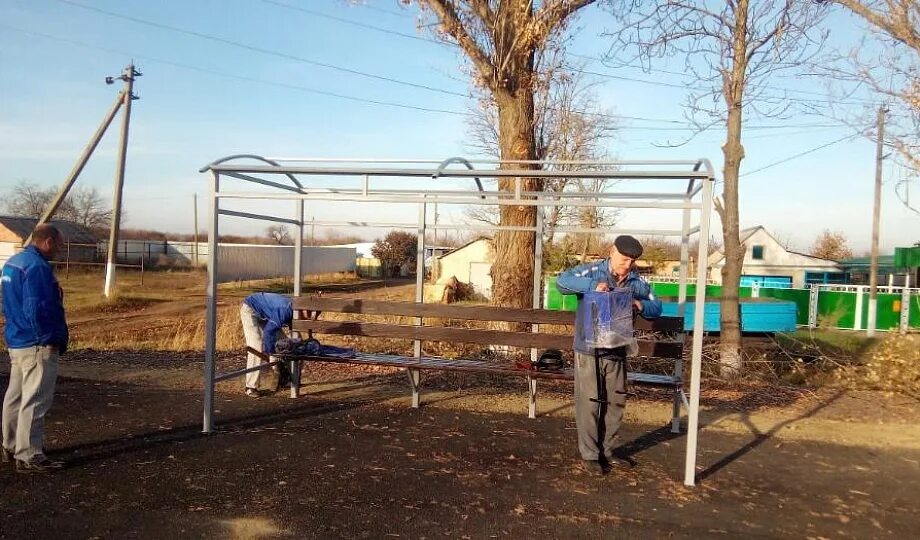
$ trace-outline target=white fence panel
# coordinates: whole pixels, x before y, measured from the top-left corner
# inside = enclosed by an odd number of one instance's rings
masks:
[[[289,246],[221,244],[218,251],[218,282],[289,277],[293,275],[295,247]],[[303,274],[317,274],[337,272],[354,272],[356,263],[356,250],[352,248],[309,246],[303,248]]]

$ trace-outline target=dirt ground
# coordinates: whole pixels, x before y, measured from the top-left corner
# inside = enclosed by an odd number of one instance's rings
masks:
[[[599,479],[578,468],[569,386],[562,383],[542,391],[537,420],[526,418],[526,396],[521,381],[455,376],[431,377],[420,409],[410,408],[403,375],[316,364],[305,372],[304,396],[294,401],[281,392],[258,399],[245,398],[235,383],[222,385],[216,397],[218,433],[201,434],[200,354],[81,351],[63,361],[56,400],[48,420],[46,443],[50,456],[67,461],[67,468],[51,475],[20,475],[8,467],[0,471],[0,538],[234,538],[541,537],[545,538],[708,537],[907,538],[920,530],[916,488],[920,483],[920,433],[917,404],[873,393],[793,392],[765,397],[756,391],[708,389],[704,396],[697,488],[682,485],[685,435],[672,435],[666,427],[670,407],[665,396],[645,394],[630,403],[621,436],[623,456],[634,463]],[[8,363],[1,360],[0,387],[6,387]],[[231,365],[243,360],[230,354],[221,361]]]
[[[463,538],[778,537],[837,538],[916,537],[920,524],[916,511],[920,481],[920,407],[917,402],[876,392],[817,390],[780,386],[726,386],[704,379],[696,488],[683,486],[685,435],[669,433],[670,398],[659,391],[637,388],[620,435],[623,457],[633,464],[601,478],[588,475],[578,465],[570,383],[541,383],[537,419],[528,420],[524,382],[517,378],[435,373],[424,380],[421,409],[411,409],[405,375],[392,370],[314,363],[305,370],[302,398],[291,400],[285,391],[254,399],[243,396],[239,379],[220,384],[216,398],[217,433],[202,435],[203,277],[201,273],[150,273],[142,284],[129,274],[118,282],[127,293],[111,304],[99,301],[99,276],[74,274],[62,281],[74,349],[62,361],[55,403],[47,419],[46,446],[50,457],[66,461],[66,468],[51,475],[22,475],[0,466],[0,538]],[[252,285],[222,285],[220,371],[244,365],[235,307]],[[324,283],[306,289],[384,299],[411,298],[412,284]],[[7,386],[9,363],[0,351],[0,390]]]

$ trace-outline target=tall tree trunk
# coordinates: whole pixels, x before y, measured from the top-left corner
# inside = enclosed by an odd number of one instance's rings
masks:
[[[722,269],[722,289],[720,307],[721,316],[720,331],[720,370],[723,377],[733,378],[739,375],[742,367],[739,292],[744,251],[740,243],[739,210],[739,174],[741,162],[744,157],[744,149],[741,140],[742,131],[743,97],[747,76],[748,24],[749,0],[738,0],[734,16],[731,72],[723,75],[724,93],[727,109],[727,130],[726,141],[723,147],[724,161],[724,207],[719,208],[723,229],[723,240],[725,263]]]
[[[492,305],[527,308],[532,306],[535,234],[531,232],[513,231],[499,231],[495,237],[495,254],[492,266],[493,292]],[[524,84],[516,93],[501,91],[495,93],[499,119],[499,147],[501,160],[536,160],[536,147],[533,131],[534,107],[533,93],[528,89],[530,85]],[[536,206],[512,206],[502,205],[500,209],[500,226],[526,226],[533,227],[536,223]],[[542,180],[534,178],[523,178],[521,182],[521,191],[542,191]],[[499,189],[513,193],[515,189],[515,178],[499,179]],[[538,167],[511,164],[501,166],[507,169]]]
[[[720,370],[723,377],[736,377],[742,368],[739,293],[740,279],[744,254],[740,241],[738,197],[738,179],[741,161],[744,156],[744,151],[740,138],[741,112],[740,107],[736,110],[730,110],[728,119],[729,129],[726,143],[723,147],[724,161],[724,207],[720,209],[720,217],[722,222],[725,262],[721,271],[722,281],[720,308],[721,315],[720,332]]]

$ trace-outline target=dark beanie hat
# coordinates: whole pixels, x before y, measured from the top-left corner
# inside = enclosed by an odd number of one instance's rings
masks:
[[[614,244],[618,252],[633,259],[638,259],[643,254],[643,248],[640,242],[634,237],[627,235],[621,235],[614,240]]]

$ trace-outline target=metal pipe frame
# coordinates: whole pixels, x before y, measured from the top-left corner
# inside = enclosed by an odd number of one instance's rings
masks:
[[[476,170],[453,169],[441,171],[438,176],[443,178],[575,178],[669,180],[707,179],[706,173],[699,171],[689,172],[685,170],[665,171],[661,170],[651,171],[636,170],[632,171],[618,170],[558,170],[524,169],[506,169]],[[300,174],[316,176],[363,176],[430,178],[438,173],[438,169],[406,168],[364,168],[342,167],[299,167],[283,166],[271,167],[255,165],[233,165],[225,163],[208,165],[205,169],[221,173],[228,172],[266,174]]]
[[[209,251],[207,297],[207,329],[205,353],[204,432],[210,434],[214,430],[213,413],[214,407],[217,285],[219,214],[298,224],[301,243],[303,234],[303,206],[307,200],[332,200],[342,202],[388,202],[419,205],[416,301],[423,302],[424,260],[427,203],[537,206],[540,217],[543,208],[563,205],[593,207],[648,208],[683,210],[681,231],[641,231],[646,233],[681,237],[680,310],[685,310],[689,257],[689,237],[698,233],[697,268],[689,400],[684,400],[688,410],[688,430],[683,483],[695,486],[698,436],[704,308],[708,265],[707,259],[715,174],[709,160],[632,162],[514,162],[532,164],[577,164],[595,168],[586,171],[538,170],[440,170],[439,178],[601,178],[635,180],[662,179],[680,179],[689,181],[685,190],[676,196],[671,193],[632,194],[615,199],[602,193],[583,200],[538,192],[520,192],[512,199],[507,192],[471,192],[465,196],[460,192],[399,191],[377,192],[368,189],[370,176],[429,178],[438,170],[417,168],[411,169],[318,167],[230,165],[224,162],[235,157],[252,157],[271,163],[267,158],[245,155],[218,160],[200,170],[212,172],[208,245]],[[287,194],[263,194],[248,192],[220,193],[220,174],[231,175],[235,178],[280,188],[249,176],[253,174],[284,174],[295,180],[302,192]],[[300,221],[220,209],[221,199],[294,200],[298,202]],[[304,193],[294,174],[318,176],[355,176],[365,179],[364,188],[358,191],[340,190],[323,193]],[[542,220],[539,216],[536,226],[521,228],[535,233],[533,306],[539,308],[542,257]],[[274,163],[280,161],[355,163],[411,163],[439,164],[443,161],[311,159],[307,158],[273,158]],[[693,167],[692,171],[655,171],[597,170],[603,166],[668,166]],[[699,224],[691,227],[691,213],[699,209]],[[452,225],[436,225],[431,229],[449,229]],[[483,226],[483,230],[502,230],[507,228]],[[599,233],[623,232],[592,229],[586,230]],[[415,353],[420,354],[421,344],[416,342]],[[299,262],[295,256],[295,273],[299,271]],[[582,232],[578,227],[562,232]],[[414,385],[413,404],[417,398],[417,389]],[[661,201],[675,199],[676,203]],[[692,201],[699,194],[700,201]]]
[[[421,158],[416,159],[368,158],[333,158],[299,157],[281,157],[269,156],[262,159],[274,162],[321,163],[382,164],[400,164],[439,165],[446,161],[461,160],[473,164],[492,164],[496,165],[509,164],[533,164],[564,165],[568,166],[579,165],[596,168],[603,166],[682,166],[687,167],[700,166],[709,160],[704,159],[694,160],[631,160],[615,161],[553,160],[507,160],[451,158],[447,160],[437,160]],[[250,157],[259,158],[259,156],[247,155],[239,155],[231,157]],[[218,164],[229,158],[213,162]]]
[[[294,199],[347,202],[384,203],[430,203],[437,202],[441,204],[476,204],[486,206],[564,206],[598,208],[672,209],[699,209],[701,204],[680,202],[667,203],[652,201],[643,201],[639,202],[612,200],[546,200],[535,193],[529,198],[523,193],[518,197],[480,199],[478,194],[472,192],[465,196],[461,193],[452,197],[434,198],[425,198],[420,195],[412,196],[378,195],[371,192],[367,195],[356,193],[324,193],[294,194],[290,195],[247,192],[230,192],[220,194],[218,198],[244,200],[283,200]]]

